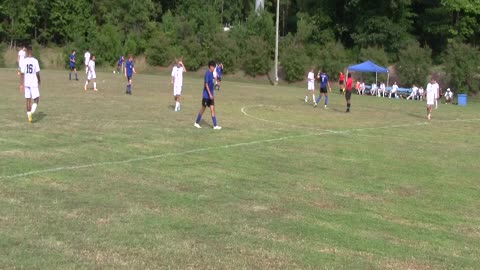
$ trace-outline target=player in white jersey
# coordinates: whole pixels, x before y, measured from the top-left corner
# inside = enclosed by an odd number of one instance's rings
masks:
[[[429,120],[431,119],[431,115],[432,109],[435,103],[435,100],[438,98],[437,93],[438,95],[437,89],[435,85],[435,81],[432,77],[430,84],[429,82],[426,89],[427,110],[427,119]]]
[[[26,47],[24,46],[23,45],[22,49],[19,50],[17,58],[18,70],[18,74],[20,75],[22,63],[23,59],[24,60],[26,53]]]
[[[20,89],[23,90],[26,101],[27,118],[30,123],[32,122],[32,115],[36,110],[39,100],[40,95],[39,91],[40,79],[40,69],[39,65],[38,60],[32,57],[32,51],[31,47],[27,47],[26,58],[22,59],[20,73],[21,71]],[[33,104],[30,102],[33,98]]]
[[[94,91],[98,91],[97,87],[96,86],[96,81],[95,62],[95,57],[96,56],[92,55],[87,67],[87,79],[84,86],[84,89],[86,92],[87,88],[87,87],[90,81],[93,81]]]
[[[87,48],[85,53],[84,56],[85,66],[86,70],[86,74],[88,74],[88,65],[90,61],[91,57],[91,55],[88,48]]]
[[[436,81],[435,79],[433,86],[434,88],[437,93],[435,101],[435,109],[438,109],[438,98],[440,98],[440,89],[439,85]]]
[[[180,111],[180,99],[182,91],[183,81],[183,73],[187,71],[181,59],[178,59],[176,65],[173,67],[171,75],[171,83],[173,87],[173,94],[175,102],[175,112]]]
[[[397,97],[398,87],[397,82],[394,82],[394,83],[391,90],[389,94],[389,98],[393,97],[392,96],[392,93],[395,99]]]
[[[453,93],[450,88],[447,88],[447,90],[444,96],[445,100],[445,104],[447,104],[452,103],[453,99]]]
[[[308,102],[308,95],[311,94],[314,103],[314,105],[316,100],[315,95],[315,89],[314,91],[315,79],[314,68],[312,67],[309,72],[307,76],[307,89],[305,97],[305,102]]]
[[[418,89],[418,88],[414,83],[412,87],[412,92],[410,94],[407,98],[407,100],[410,99],[414,100],[417,95]]]

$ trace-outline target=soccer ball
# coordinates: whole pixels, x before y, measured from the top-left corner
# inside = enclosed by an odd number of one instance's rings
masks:
[[[117,73],[115,72],[117,71],[113,70],[113,74]]]

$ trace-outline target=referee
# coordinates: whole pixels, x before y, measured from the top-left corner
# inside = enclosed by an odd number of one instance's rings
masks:
[[[350,102],[351,98],[352,82],[351,74],[348,74],[348,77],[346,83],[345,99],[347,104],[347,108],[346,113],[349,113],[350,111],[350,106],[351,106]]]

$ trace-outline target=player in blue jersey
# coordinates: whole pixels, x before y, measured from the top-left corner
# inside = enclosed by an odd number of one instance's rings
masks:
[[[328,73],[322,72],[320,69],[316,77],[320,80],[319,81],[320,95],[319,96],[315,102],[314,106],[316,107],[320,101],[323,95],[325,97],[324,102],[324,108],[327,108],[328,100],[328,91],[330,91],[331,93],[331,87],[329,82],[329,78],[327,74]],[[328,86],[328,90],[327,89]]]
[[[117,61],[117,73],[120,73],[123,69],[123,65],[125,60],[123,54],[121,57],[120,55]]]
[[[131,95],[132,94],[131,90],[132,80],[133,74],[136,73],[134,66],[133,57],[131,54],[128,57],[128,59],[125,64],[124,72],[124,76],[127,78],[126,93],[127,94]]]
[[[79,81],[78,80],[78,77],[76,67],[76,63],[75,59],[76,51],[74,50],[72,50],[72,52],[69,56],[69,70],[70,68],[69,76],[69,80],[71,80],[72,71],[74,72],[75,76],[75,80]]]
[[[219,91],[220,91],[221,81],[223,73],[223,64],[221,63],[215,67],[214,73],[213,71],[215,82],[215,88]]]
[[[210,107],[211,116],[213,124],[213,129],[218,130],[222,129],[217,124],[214,106],[214,78],[213,73],[215,69],[216,65],[214,61],[210,61],[208,64],[208,69],[205,73],[204,80],[204,84],[202,102],[202,106],[197,116],[196,121],[194,125],[197,128],[201,128],[200,124],[199,124],[206,107]]]

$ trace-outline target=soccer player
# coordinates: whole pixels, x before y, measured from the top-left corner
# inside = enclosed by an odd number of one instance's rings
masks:
[[[339,83],[340,93],[341,94],[345,92],[345,90],[344,82],[345,78],[343,72],[340,72],[339,76],[338,85]]]
[[[121,57],[120,55],[117,61],[117,73],[119,73],[123,71],[123,67],[124,59],[125,61],[123,54]]]
[[[221,63],[217,65],[214,72],[215,82],[215,86],[218,91],[220,91],[221,81],[223,73],[223,68],[224,68],[222,63]]]
[[[432,78],[430,83],[427,84],[426,92],[427,108],[427,119],[429,120],[431,119],[431,115],[432,109],[435,103],[435,101],[438,97],[437,96],[438,93],[435,84],[436,83],[434,79]]]
[[[434,84],[434,86],[433,84],[435,90],[437,93],[435,101],[435,109],[438,109],[438,100],[440,97],[440,89],[439,85],[435,79]]]
[[[381,82],[380,84],[380,88],[379,88],[377,93],[377,97],[385,97],[385,83]]]
[[[69,56],[69,70],[70,68],[69,76],[69,80],[71,80],[72,71],[74,72],[75,76],[75,80],[79,81],[78,80],[78,77],[75,64],[75,57],[76,51],[74,50],[72,50],[72,52]]]
[[[413,101],[416,97],[418,92],[418,88],[414,83],[412,87],[412,91],[411,93],[407,98],[407,100],[412,99]]]
[[[305,97],[305,101],[307,104],[309,94],[311,94],[314,105],[316,106],[315,99],[315,93],[314,88],[315,80],[314,69],[312,66],[308,74],[307,75],[307,89]]]
[[[447,104],[452,103],[453,99],[453,93],[450,88],[447,88],[447,90],[444,96],[445,100],[445,104]]]
[[[351,74],[348,74],[348,77],[346,83],[345,100],[346,98],[347,108],[346,113],[348,113],[350,112],[351,102],[350,104],[351,97],[351,93],[353,81],[352,82]]]
[[[19,50],[17,58],[18,69],[17,74],[20,75],[21,71],[22,63],[25,57],[26,53],[26,47],[24,46],[23,45],[22,49]]]
[[[87,87],[90,81],[93,81],[94,91],[98,91],[97,87],[96,86],[96,81],[95,62],[95,55],[91,55],[87,68],[87,79],[84,86],[84,89],[86,92],[87,88]]]
[[[208,69],[205,73],[204,80],[203,96],[202,101],[202,105],[196,119],[194,126],[197,128],[201,128],[200,124],[199,124],[206,107],[209,107],[214,128],[212,129],[219,130],[222,128],[217,125],[214,106],[214,87],[213,72],[216,66],[214,61],[210,61],[208,64]]]
[[[177,64],[173,67],[171,75],[171,83],[173,87],[173,92],[175,103],[175,112],[180,111],[180,99],[182,91],[183,81],[183,73],[187,71],[181,59],[177,59]]]
[[[391,90],[389,94],[389,98],[393,97],[392,96],[393,93],[394,98],[397,98],[398,88],[397,82],[394,82],[394,83]]]
[[[22,61],[20,78],[20,88],[24,93],[26,101],[26,108],[28,121],[31,123],[32,121],[32,116],[36,109],[39,102],[40,92],[39,94],[40,76],[40,69],[39,65],[38,60],[32,57],[32,48],[28,47],[26,50],[26,57]],[[33,98],[33,104],[30,102]]]
[[[128,59],[125,64],[124,72],[124,76],[127,78],[126,93],[127,94],[131,95],[132,94],[131,90],[132,80],[133,74],[136,73],[134,66],[133,57],[131,54],[128,57]]]
[[[328,73],[322,72],[320,69],[317,75],[317,78],[319,78],[320,93],[318,98],[315,102],[314,106],[316,107],[322,98],[323,95],[325,97],[324,102],[324,107],[326,110],[328,103],[328,94],[327,87],[328,85],[328,90],[331,91],[331,87],[329,82],[329,78],[327,74]]]
[[[90,61],[91,55],[88,48],[87,48],[85,53],[84,56],[84,60],[86,72],[87,75],[88,73],[89,68],[88,66]]]

